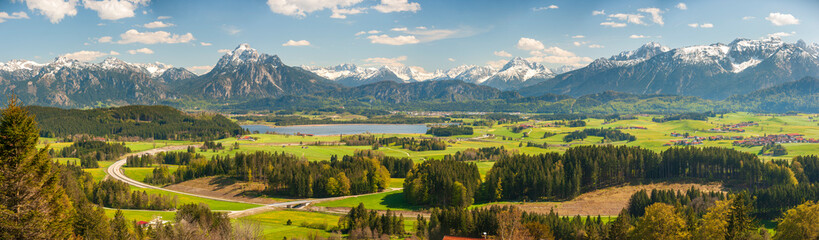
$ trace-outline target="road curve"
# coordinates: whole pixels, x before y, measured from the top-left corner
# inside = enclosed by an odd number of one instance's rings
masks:
[[[177,191],[151,185],[129,178],[123,173],[122,168],[127,163],[127,157],[135,155],[155,154],[168,151],[183,150],[190,146],[199,147],[195,145],[185,145],[183,146],[172,146],[153,149],[126,155],[111,165],[106,169],[106,173],[112,178],[136,187],[141,188],[153,189],[186,195],[214,200],[259,205],[258,203],[248,202],[195,194]],[[276,203],[264,205],[258,207],[235,211],[230,211],[228,215],[232,218],[247,216],[272,210],[276,208],[284,207],[301,206],[307,205],[314,202],[329,201],[353,197],[363,196],[373,194],[384,193],[382,192],[375,193],[325,198],[311,199],[307,199]],[[403,188],[392,188],[383,192],[400,190]],[[285,145],[295,145],[294,144],[283,144]]]

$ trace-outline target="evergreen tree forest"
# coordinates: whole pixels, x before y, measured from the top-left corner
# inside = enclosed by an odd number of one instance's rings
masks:
[[[58,152],[52,152],[52,156],[59,157],[80,158],[81,166],[85,168],[99,168],[98,161],[111,161],[116,160],[124,154],[131,152],[131,150],[121,143],[109,143],[101,141],[89,140],[82,140],[75,142],[71,145],[62,149]]]
[[[33,106],[27,107],[30,112],[36,116],[36,121],[40,123],[42,127],[39,131],[39,136],[59,138],[81,135],[87,135],[117,139],[192,140],[198,141],[225,138],[244,133],[241,127],[223,116],[216,114],[188,114],[173,108],[165,106],[149,106],[133,105],[128,106],[109,108],[100,108],[84,110]]]

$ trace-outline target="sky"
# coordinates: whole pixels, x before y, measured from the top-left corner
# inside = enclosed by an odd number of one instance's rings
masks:
[[[225,52],[245,43],[262,52],[279,55],[285,64],[323,66],[352,63],[364,66],[394,65],[419,67],[429,71],[464,65],[490,65],[498,67],[513,57],[521,57],[555,68],[565,65],[582,66],[596,59],[635,49],[648,42],[657,42],[672,48],[730,42],[737,38],[759,39],[776,36],[788,42],[798,41],[819,42],[819,0],[754,1],[749,0],[667,1],[635,0],[631,1],[507,0],[222,0],[0,0],[0,61],[23,59],[46,63],[61,55],[83,61],[97,62],[112,56],[132,63],[160,62],[186,68],[200,74],[209,70]]]

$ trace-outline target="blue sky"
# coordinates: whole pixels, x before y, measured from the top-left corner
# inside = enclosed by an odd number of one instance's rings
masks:
[[[759,39],[775,33],[790,43],[802,38],[808,42],[819,42],[819,1],[568,1],[408,0],[235,0],[228,1],[137,0],[4,0],[0,5],[0,38],[0,62],[19,58],[48,63],[61,54],[95,63],[110,55],[131,62],[161,62],[202,72],[214,65],[225,49],[232,49],[241,43],[247,43],[265,53],[278,54],[287,65],[317,65],[322,66],[350,63],[362,65],[395,65],[418,66],[430,71],[466,64],[483,65],[498,65],[514,56],[524,57],[551,67],[586,64],[592,60],[636,48],[647,42],[654,41],[670,47],[729,42],[738,37]]]

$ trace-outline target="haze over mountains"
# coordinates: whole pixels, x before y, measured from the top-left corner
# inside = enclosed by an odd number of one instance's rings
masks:
[[[660,94],[696,96],[708,99],[724,99],[730,96],[744,94],[793,82],[802,78],[819,76],[819,44],[803,42],[787,43],[777,38],[759,40],[737,39],[727,45],[721,43],[672,49],[656,43],[649,43],[637,49],[598,59],[586,66],[578,69],[551,70],[540,64],[521,58],[513,58],[499,69],[488,66],[465,65],[446,70],[428,72],[412,67],[362,67],[347,63],[332,67],[288,66],[278,56],[261,53],[244,43],[220,58],[210,72],[198,76],[185,69],[159,63],[145,64],[128,63],[111,57],[99,63],[88,63],[60,57],[49,63],[42,64],[25,60],[15,60],[0,64],[0,95],[17,94],[29,104],[71,107],[135,104],[152,104],[183,99],[200,100],[215,102],[236,101],[316,94],[343,98],[358,97],[370,97],[390,102],[403,102],[422,100],[462,101],[470,99],[503,98],[547,95],[549,99],[559,95],[577,97],[609,91],[647,95]],[[444,91],[432,91],[438,86]]]

